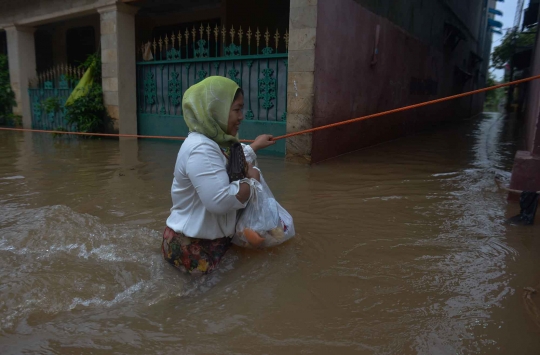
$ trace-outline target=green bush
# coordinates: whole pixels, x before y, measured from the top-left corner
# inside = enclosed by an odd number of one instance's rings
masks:
[[[8,119],[13,126],[18,127],[22,127],[22,116],[18,115],[10,114],[9,116],[8,114]]]
[[[95,61],[96,64],[95,70],[93,76],[94,82],[101,82],[101,59],[99,55],[97,54],[93,54],[88,56],[86,60],[80,65],[81,68],[86,69],[90,67]]]
[[[15,95],[11,88],[9,76],[8,60],[6,55],[0,55],[0,124],[7,124],[14,119],[12,112],[12,108],[16,106]]]
[[[46,99],[41,102],[41,104],[44,110],[47,114],[59,112],[61,106],[60,99],[57,97],[53,96]]]
[[[88,91],[88,94],[77,99],[70,105],[66,106],[66,118],[69,124],[76,124],[78,131],[92,133],[103,131],[105,128],[106,108],[103,101],[103,93],[101,83],[101,61],[99,55],[95,54],[89,56],[81,66],[82,68],[86,69],[95,62],[95,72],[94,70],[93,82]]]
[[[79,132],[95,133],[103,130],[106,113],[106,109],[103,103],[103,94],[101,85],[93,83],[89,90],[87,95],[81,97],[74,101],[72,105],[67,106],[66,111],[66,117],[69,124],[76,124]]]
[[[486,92],[485,97],[484,107],[484,111],[489,112],[498,112],[499,108],[499,104],[500,104],[504,97],[504,89],[500,88],[499,89],[491,90]],[[486,83],[486,87],[491,87],[499,84],[491,72],[489,76]]]

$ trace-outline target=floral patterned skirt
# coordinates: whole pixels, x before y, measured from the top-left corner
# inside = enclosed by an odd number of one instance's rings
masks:
[[[225,237],[213,240],[190,238],[167,227],[164,231],[162,245],[162,252],[164,259],[174,266],[193,275],[198,274],[207,274],[216,268],[224,255],[231,245],[231,238]]]

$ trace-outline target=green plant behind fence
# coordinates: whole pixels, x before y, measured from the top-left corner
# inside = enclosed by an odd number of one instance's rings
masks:
[[[11,87],[9,75],[8,59],[6,55],[0,54],[0,125],[16,126],[20,126],[22,124],[20,116],[13,115],[12,110],[15,105],[16,107],[15,95]]]
[[[32,128],[36,129],[49,130],[91,132],[99,132],[104,130],[104,124],[106,115],[101,84],[101,62],[99,56],[95,54],[89,56],[86,61],[77,68],[64,65],[60,65],[41,74],[32,81],[29,91],[32,115]],[[88,94],[78,97],[70,106],[65,106],[66,101],[76,87],[84,72],[93,63],[94,67],[92,84],[87,86]]]
[[[89,84],[83,88],[77,88],[74,90],[83,90],[86,94],[78,97],[74,102],[66,106],[66,117],[68,124],[75,125],[80,132],[95,132],[104,131],[104,125],[106,114],[106,109],[103,100],[103,93],[101,83],[101,58],[96,54],[89,56],[82,65],[84,68],[92,68],[91,72],[93,76]],[[81,84],[86,79],[82,78]]]
[[[66,117],[69,124],[77,125],[79,132],[99,132],[104,130],[104,121],[106,114],[106,110],[103,101],[103,94],[101,85],[94,83],[90,87],[87,95],[79,97],[74,103],[66,108]]]

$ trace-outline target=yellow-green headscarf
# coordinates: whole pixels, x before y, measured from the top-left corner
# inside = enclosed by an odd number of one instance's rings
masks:
[[[234,143],[238,142],[238,138],[227,134],[228,120],[230,109],[239,86],[233,81],[227,78],[220,76],[213,76],[205,79],[189,88],[184,94],[182,104],[184,119],[190,131],[202,134],[216,142],[222,148],[228,148]]]

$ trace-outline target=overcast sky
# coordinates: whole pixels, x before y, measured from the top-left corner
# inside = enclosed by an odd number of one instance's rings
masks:
[[[503,16],[496,16],[495,19],[503,23],[503,28],[502,32],[505,33],[507,29],[513,27],[514,23],[515,14],[518,0],[504,0],[504,2],[498,1],[496,6],[498,10],[503,11]],[[493,33],[493,37],[492,52],[493,48],[500,44],[503,36],[498,34]],[[492,71],[498,80],[502,79],[504,74],[504,70],[495,70]],[[529,0],[524,0],[524,8],[527,8],[529,4]]]

